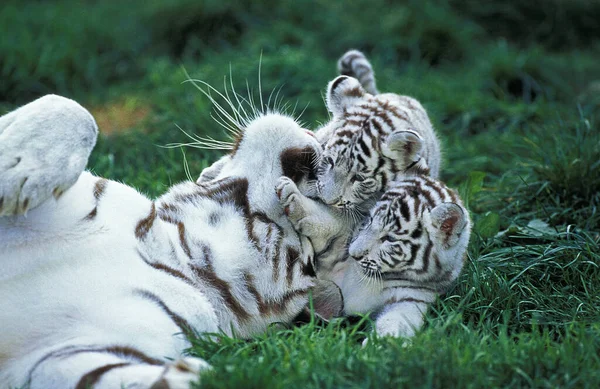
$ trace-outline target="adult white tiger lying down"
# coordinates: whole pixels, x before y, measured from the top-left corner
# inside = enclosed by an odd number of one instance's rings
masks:
[[[186,182],[176,185],[154,202],[129,187],[82,171],[95,142],[97,130],[93,117],[76,102],[57,96],[45,96],[0,118],[0,321],[0,386],[38,388],[186,388],[207,365],[203,360],[181,355],[189,345],[183,333],[189,330],[212,333],[221,331],[245,337],[262,332],[272,322],[290,322],[306,304],[314,278],[311,262],[313,252],[309,241],[296,233],[281,208],[273,188],[282,174],[300,179],[321,150],[318,142],[291,118],[276,114],[261,115],[247,125],[228,161],[214,179],[200,184]]]

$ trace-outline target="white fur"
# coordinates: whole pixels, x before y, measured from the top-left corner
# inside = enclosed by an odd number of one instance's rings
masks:
[[[278,188],[281,203],[298,232],[309,237],[317,256],[317,276],[321,279],[332,281],[340,288],[343,297],[344,315],[376,313],[375,331],[380,336],[412,337],[421,327],[429,304],[435,301],[439,291],[445,291],[458,276],[462,268],[470,235],[470,221],[462,206],[448,202],[448,193],[441,197],[432,191],[427,195],[442,203],[431,210],[426,209],[417,217],[413,216],[410,221],[401,220],[403,227],[410,232],[415,231],[420,222],[424,232],[434,243],[430,255],[438,255],[441,267],[440,272],[449,272],[447,279],[431,281],[432,273],[415,274],[405,281],[390,280],[383,281],[380,276],[374,277],[365,275],[364,264],[383,273],[397,270],[388,266],[379,258],[387,243],[380,240],[386,235],[387,227],[382,221],[385,217],[379,202],[374,206],[367,226],[355,230],[356,225],[350,222],[335,208],[310,199],[302,194],[293,182],[284,177],[279,180]],[[441,231],[441,225],[448,220],[454,220],[453,228],[448,232]],[[410,257],[410,247],[405,247],[402,252]],[[421,263],[415,263],[412,267],[422,268]],[[348,241],[352,237],[352,242],[348,245]],[[429,266],[435,266],[431,260]]]
[[[76,102],[56,95],[47,95],[0,118],[0,173],[3,178],[0,182],[0,216],[23,213],[43,202],[53,194],[58,195],[74,183],[85,166],[89,155],[96,142],[97,126],[91,115]],[[54,118],[51,124],[46,122],[48,117]],[[56,127],[61,131],[53,131]]]
[[[318,142],[288,117],[272,114],[254,120],[247,129],[238,151],[215,174],[216,179],[247,179],[250,212],[263,212],[282,230],[282,244],[302,253],[293,270],[294,279],[289,283],[284,275],[274,282],[268,253],[274,251],[266,238],[268,222],[256,222],[253,232],[261,244],[258,248],[249,242],[241,212],[234,204],[224,203],[200,196],[185,202],[179,199],[200,190],[195,183],[180,183],[154,203],[130,187],[111,181],[103,181],[101,194],[96,193],[100,178],[82,171],[95,141],[97,128],[90,114],[75,102],[56,96],[46,96],[0,118],[0,193],[5,199],[0,226],[0,387],[28,385],[32,388],[73,388],[81,376],[108,364],[129,363],[103,374],[95,387],[99,389],[121,387],[149,388],[153,385],[172,388],[187,388],[208,365],[202,360],[181,355],[190,345],[171,315],[143,293],[150,293],[157,297],[177,316],[184,319],[198,334],[223,332],[247,337],[264,331],[270,323],[290,321],[307,303],[307,295],[291,299],[281,313],[259,314],[257,301],[245,288],[244,274],[251,274],[264,301],[278,303],[288,291],[307,290],[313,281],[301,273],[300,266],[312,257],[312,249],[306,238],[298,236],[283,213],[273,189],[282,172],[279,154],[288,147],[319,147]],[[250,315],[244,323],[226,307],[216,289],[196,278],[191,270],[194,261],[202,261],[203,246],[210,246],[215,275],[229,284],[234,295]],[[157,216],[143,239],[134,234],[141,221],[170,204],[176,204],[178,210],[172,215],[185,225],[185,234],[192,257],[186,255],[179,226]],[[130,347],[160,362],[155,365],[136,360],[134,356],[96,350],[112,345]],[[157,269],[151,265],[168,267],[182,273],[191,283]],[[214,225],[207,221],[212,213],[218,213],[220,222]],[[286,263],[281,259],[277,271],[285,275]],[[26,178],[31,187],[19,185]],[[24,198],[29,198],[28,207],[23,206]]]
[[[438,178],[441,161],[440,144],[426,111],[418,101],[411,97],[390,93],[379,94],[376,88],[373,70],[365,56],[357,50],[350,50],[339,59],[338,68],[343,75],[328,83],[326,98],[327,107],[332,115],[331,119],[315,133],[324,148],[321,165],[317,173],[317,189],[319,198],[327,204],[351,211],[358,209],[364,211],[368,208],[365,200],[376,199],[384,189],[384,183],[400,179],[404,176],[428,171],[431,177]],[[368,148],[368,154],[363,151]]]

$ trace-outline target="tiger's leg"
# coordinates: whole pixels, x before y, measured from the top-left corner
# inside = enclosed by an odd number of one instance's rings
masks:
[[[375,331],[378,336],[387,336],[408,338],[413,337],[418,330],[424,325],[424,316],[428,307],[428,303],[424,301],[420,301],[408,298],[404,300],[385,305],[382,311],[376,316],[375,323]]]
[[[321,251],[333,237],[340,235],[347,227],[343,221],[335,212],[331,207],[311,199],[303,195],[299,190],[295,183],[288,177],[281,177],[278,182],[276,189],[277,194],[288,218],[297,232],[311,239],[315,251]]]
[[[74,184],[86,166],[89,155],[95,144],[97,133],[97,125],[89,112],[73,100],[54,95],[47,95],[0,117],[0,216],[23,214],[47,200],[53,195],[57,197]]]
[[[127,347],[90,347],[66,346],[47,353],[32,366],[29,370],[27,381],[29,389],[58,389],[69,388],[82,389],[86,388],[105,389],[119,388],[162,389],[188,389],[191,383],[198,381],[202,371],[209,370],[210,366],[203,360],[195,357],[185,357],[172,362],[165,363],[160,360],[152,358],[133,348]]]

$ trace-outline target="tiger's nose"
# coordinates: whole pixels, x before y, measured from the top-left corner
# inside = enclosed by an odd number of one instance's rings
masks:
[[[350,202],[346,200],[345,200],[340,197],[337,200],[334,204],[335,207],[342,209],[347,207]]]
[[[332,199],[329,199],[325,197],[327,196],[322,196],[322,200],[325,204],[337,207],[342,203],[342,197],[340,196],[336,198]]]
[[[357,247],[357,245],[353,244],[351,244],[349,248],[349,254],[353,259],[358,260],[359,260],[365,256],[368,252],[368,248],[364,247]]]

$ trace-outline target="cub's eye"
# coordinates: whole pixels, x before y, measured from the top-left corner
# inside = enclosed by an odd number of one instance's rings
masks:
[[[373,217],[367,216],[360,227],[360,229],[364,229],[370,226],[371,225],[373,220],[372,218]]]
[[[323,161],[322,163],[325,168],[332,168],[334,165],[334,161],[332,157],[326,157]]]
[[[383,243],[387,242],[392,243],[394,242],[394,240],[391,236],[387,235],[379,239]]]
[[[364,176],[356,175],[352,177],[351,181],[354,182],[358,182],[360,183],[365,181],[365,177]]]

